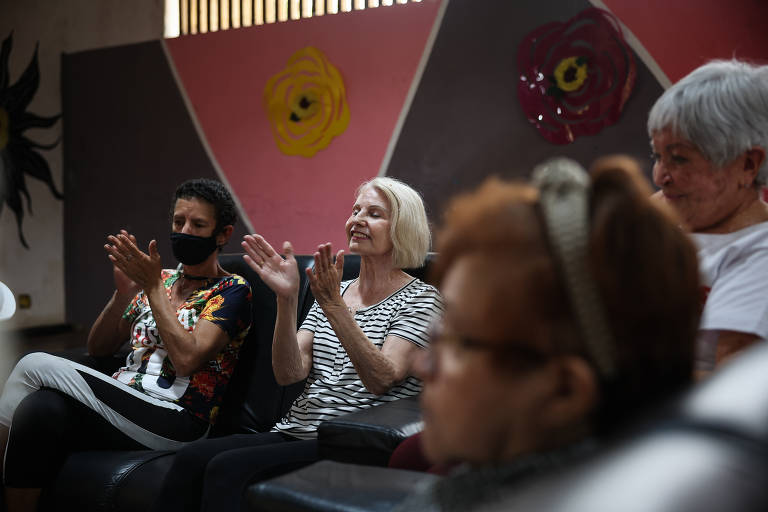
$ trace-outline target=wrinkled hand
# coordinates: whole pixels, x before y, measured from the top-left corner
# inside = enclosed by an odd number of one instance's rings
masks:
[[[310,286],[314,296],[321,308],[335,303],[344,305],[340,293],[340,284],[343,273],[344,251],[340,250],[337,254],[335,263],[334,264],[332,253],[332,247],[330,243],[318,245],[318,251],[314,253],[314,269],[306,269]]]
[[[298,296],[299,287],[299,273],[292,246],[289,241],[283,243],[284,260],[260,234],[244,235],[244,239],[241,245],[246,253],[243,257],[246,262],[259,276],[266,285],[280,297],[286,298]]]
[[[138,249],[135,237],[123,230],[119,234],[107,236],[110,243],[104,246],[110,260],[113,264],[115,269],[115,281],[120,293],[121,286],[126,291],[130,286],[129,280],[138,288],[146,290],[163,282],[160,279],[162,268],[161,258],[157,250],[157,244],[154,239],[149,243],[148,254]]]

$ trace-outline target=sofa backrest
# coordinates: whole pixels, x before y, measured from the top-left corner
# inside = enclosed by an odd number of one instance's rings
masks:
[[[252,324],[248,335],[241,349],[237,366],[230,382],[220,411],[218,420],[211,434],[213,437],[235,433],[248,433],[268,431],[279,419],[302,389],[304,383],[299,383],[289,386],[279,386],[275,381],[271,363],[271,349],[276,313],[276,296],[242,258],[242,253],[221,254],[218,259],[223,268],[246,279],[250,283],[252,294]],[[314,262],[312,256],[296,256],[300,272],[300,304],[306,299],[302,296],[308,291],[308,284],[303,269]]]
[[[242,258],[242,253],[220,254],[219,261],[223,268],[244,278],[250,283],[252,294],[252,324],[251,329],[241,349],[239,360],[221,407],[218,420],[211,434],[212,437],[238,433],[248,433],[268,431],[287,411],[304,386],[304,381],[287,386],[279,386],[275,381],[271,363],[271,350],[276,313],[275,295]],[[300,280],[297,317],[298,327],[306,316],[314,301],[304,269],[314,267],[313,255],[296,255]],[[359,275],[360,261],[359,255],[345,255],[343,280],[353,279]],[[431,252],[424,267],[405,270],[411,275],[424,280],[430,262],[436,256]]]

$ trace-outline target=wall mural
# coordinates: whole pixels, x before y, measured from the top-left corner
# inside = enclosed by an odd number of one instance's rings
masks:
[[[284,154],[311,157],[318,151],[328,146],[333,138],[345,131],[349,123],[350,117],[345,88],[340,72],[332,65],[321,51],[313,47],[306,47],[296,52],[291,56],[285,69],[275,75],[267,82],[264,93],[264,103],[278,147]]]
[[[635,84],[636,72],[634,57],[622,35],[618,21],[607,11],[590,7],[565,22],[552,22],[538,27],[524,37],[518,52],[518,68],[520,72],[518,87],[519,100],[528,119],[546,139],[555,144],[569,144],[581,135],[595,135],[604,128],[617,122]]]
[[[48,185],[53,195],[58,199],[63,199],[63,195],[55,187],[48,163],[35,149],[50,150],[58,144],[58,140],[50,144],[42,144],[25,137],[23,133],[30,128],[50,128],[61,116],[42,117],[26,111],[38,88],[40,79],[36,47],[31,61],[16,83],[10,85],[9,57],[12,49],[12,33],[3,41],[0,53],[0,215],[5,204],[15,213],[20,241],[25,248],[30,248],[22,232],[24,206],[22,196],[26,199],[27,210],[32,214],[31,200],[25,181],[25,174],[42,181]]]
[[[437,223],[449,197],[476,186],[492,173],[506,179],[526,178],[530,168],[555,153],[588,165],[597,155],[616,151],[634,156],[649,173],[648,140],[645,124],[649,108],[664,90],[647,65],[629,52],[613,20],[592,10],[588,0],[452,0],[448,3],[426,0],[397,9],[379,8],[159,41],[66,54],[62,61],[63,111],[68,119],[64,168],[66,173],[65,232],[65,251],[67,321],[90,324],[112,292],[110,267],[90,264],[92,249],[103,244],[104,233],[115,232],[126,219],[142,241],[156,237],[169,195],[180,180],[193,176],[224,177],[242,205],[242,217],[275,245],[290,239],[298,253],[309,254],[323,241],[342,249],[347,240],[342,227],[357,185],[380,172],[406,181],[423,193],[431,220]],[[319,122],[322,117],[311,102],[320,95],[300,95],[288,59],[298,48],[319,48],[339,73],[351,117],[347,128],[309,158],[288,155],[278,147],[264,90],[273,78],[272,91],[283,86],[281,124],[307,126],[305,116]],[[720,49],[699,55],[697,48],[684,55],[689,71],[703,55],[728,58],[744,36],[763,42],[765,31],[722,30],[719,23],[701,25],[711,6],[683,20],[661,0],[649,0],[656,8],[650,11],[629,0],[604,0],[608,6],[621,5],[631,12],[619,17],[637,36],[644,29],[648,39],[662,41],[661,48],[677,48],[676,41],[705,33]],[[531,122],[515,90],[521,75],[530,76],[531,68],[547,60],[543,44],[552,51],[542,86],[531,100],[552,109],[556,100],[583,107],[583,118],[568,118],[554,131],[572,134],[573,142],[555,146]],[[130,184],[107,195],[102,193],[120,176],[131,176]],[[522,40],[530,46],[525,68],[517,65]],[[551,27],[534,42],[526,39],[536,27]],[[601,127],[595,135],[585,136],[579,123]],[[318,76],[324,65],[322,59],[309,57]],[[754,45],[752,57],[765,57],[764,45]],[[420,67],[427,40],[435,45]],[[645,16],[646,29],[627,23]],[[686,30],[656,30],[657,23]],[[717,7],[720,19],[730,11]],[[244,221],[236,229],[252,230]],[[103,211],[119,211],[120,215],[103,215]],[[606,119],[618,118],[606,129]]]

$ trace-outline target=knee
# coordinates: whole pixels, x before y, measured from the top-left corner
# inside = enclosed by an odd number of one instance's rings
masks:
[[[233,466],[230,455],[227,451],[212,458],[206,466],[205,469],[205,483],[214,482],[220,482],[222,479],[229,480],[229,473],[231,473]]]
[[[46,438],[55,439],[59,442],[73,432],[69,432],[77,422],[75,420],[83,406],[70,397],[51,389],[44,388],[30,394],[20,402],[16,409],[13,419],[13,433],[18,434],[24,433],[35,438]]]
[[[10,377],[13,377],[26,379],[31,375],[38,372],[44,372],[53,365],[55,365],[62,358],[41,352],[34,352],[26,355],[18,361]]]
[[[203,510],[213,510],[212,505],[218,497],[226,496],[227,508],[240,510],[240,507],[232,504],[239,503],[242,495],[249,482],[253,479],[252,468],[237,457],[238,452],[236,451],[224,452],[211,459],[204,471],[203,488]]]
[[[184,474],[188,478],[194,478],[201,479],[210,460],[216,455],[212,453],[199,443],[191,443],[178,451],[175,455],[170,473],[173,474]]]
[[[82,435],[77,418],[83,406],[71,398],[56,391],[48,389],[41,389],[29,395],[20,402],[14,414],[5,456],[6,483],[18,487],[41,487],[52,481],[68,454],[71,440]]]

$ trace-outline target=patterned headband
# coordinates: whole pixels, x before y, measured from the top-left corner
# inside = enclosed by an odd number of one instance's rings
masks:
[[[582,167],[574,161],[566,158],[553,158],[536,167],[533,173],[533,183],[540,188],[540,201],[549,239],[562,272],[570,300],[585,340],[588,351],[602,376],[611,379],[616,373],[615,347],[597,287],[586,265],[587,247],[589,232],[588,207],[589,177]]]

